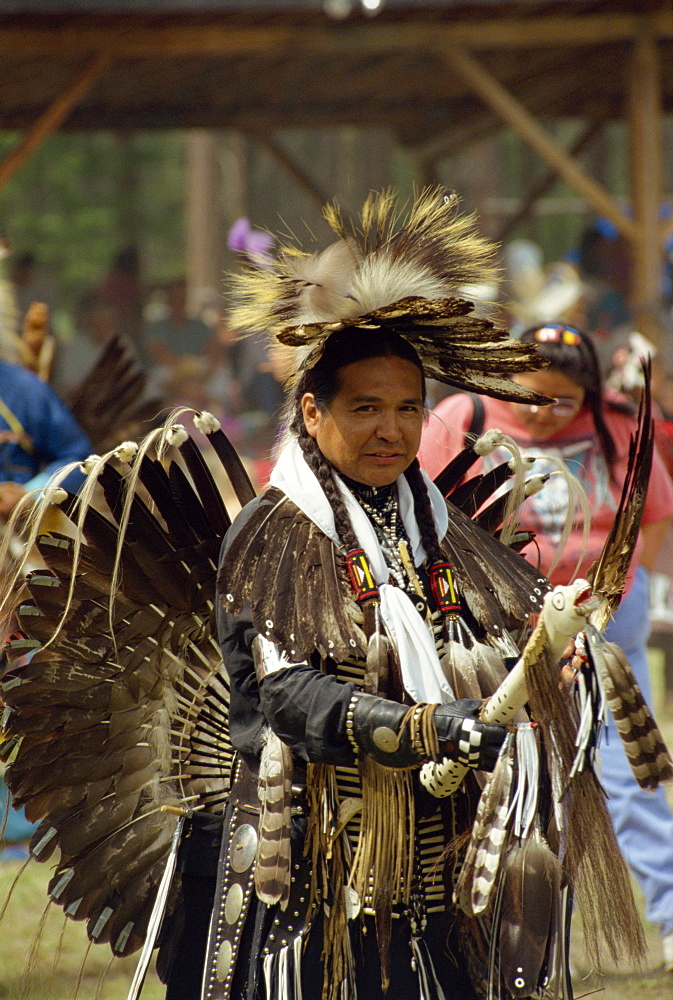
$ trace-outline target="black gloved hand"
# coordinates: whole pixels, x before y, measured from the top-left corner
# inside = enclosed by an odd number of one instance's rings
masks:
[[[349,707],[351,734],[359,749],[378,763],[388,767],[407,768],[418,764],[421,759],[420,754],[412,748],[408,727],[401,733],[402,721],[409,711],[408,706],[376,696],[359,692],[353,698]]]
[[[436,708],[434,716],[441,751],[443,755],[468,767],[489,771],[493,770],[507,731],[505,727],[486,723],[478,719],[483,706],[483,701],[471,699],[461,699],[450,703],[441,705]]]

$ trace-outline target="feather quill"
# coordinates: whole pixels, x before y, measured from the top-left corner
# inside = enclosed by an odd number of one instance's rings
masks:
[[[591,621],[600,630],[604,629],[620,602],[642,519],[650,473],[654,446],[654,424],[651,412],[651,362],[643,362],[644,391],[639,407],[637,430],[631,438],[627,471],[618,508],[609,533],[598,561],[588,571],[587,578],[595,595],[601,598],[601,606],[592,614]]]
[[[272,731],[267,732],[261,758],[258,783],[260,806],[259,836],[255,872],[255,887],[258,898],[269,906],[279,903],[282,910],[286,910],[290,889],[290,842],[291,804],[293,764],[290,751]]]

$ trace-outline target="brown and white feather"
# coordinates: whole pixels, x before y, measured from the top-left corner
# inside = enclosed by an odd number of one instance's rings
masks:
[[[512,753],[502,753],[482,792],[465,858],[459,874],[453,899],[468,916],[478,916],[488,907],[493,889],[497,882],[503,850],[508,835],[507,822],[512,775]]]
[[[258,783],[260,806],[259,836],[255,870],[255,888],[258,898],[267,905],[280,904],[282,910],[286,909],[290,890],[291,848],[290,834],[293,763],[290,749],[269,729],[266,734],[260,764]]]
[[[645,700],[626,656],[620,647],[603,639],[596,630],[591,629],[586,632],[591,659],[597,671],[626,754],[637,781],[642,788],[655,790],[659,784],[673,779],[673,762],[660,730]]]

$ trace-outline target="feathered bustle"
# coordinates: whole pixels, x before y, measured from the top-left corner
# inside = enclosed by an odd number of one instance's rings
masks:
[[[157,893],[170,918],[180,901],[177,885],[168,892],[176,809],[220,813],[228,791],[233,754],[228,727],[228,680],[214,632],[215,566],[222,539],[231,522],[212,475],[185,429],[171,423],[152,432],[139,447],[132,443],[85,460],[90,475],[77,499],[50,486],[34,504],[38,516],[51,500],[59,499],[76,535],[40,534],[34,544],[45,565],[23,579],[32,541],[4,583],[0,601],[5,622],[25,635],[6,645],[0,680],[4,711],[0,736],[0,756],[6,762],[5,781],[16,803],[37,826],[31,840],[31,854],[40,861],[55,860],[49,895],[74,919],[85,921],[92,941],[109,943],[115,954],[126,955],[142,946]],[[229,441],[205,415],[210,438],[241,504],[255,493]],[[180,448],[180,456],[158,460],[168,438]],[[120,458],[132,462],[121,471],[115,467]],[[96,507],[89,505],[96,489]]]

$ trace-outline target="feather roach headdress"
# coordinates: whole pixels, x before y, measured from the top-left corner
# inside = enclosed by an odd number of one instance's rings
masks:
[[[545,367],[534,348],[512,339],[489,319],[474,313],[474,305],[459,293],[466,286],[497,282],[498,269],[494,262],[496,247],[477,233],[473,216],[459,214],[457,196],[438,189],[425,189],[405,213],[390,190],[368,196],[358,223],[346,225],[336,204],[326,206],[324,216],[339,239],[321,252],[312,254],[286,245],[274,261],[262,267],[253,265],[233,278],[233,306],[230,316],[232,324],[239,329],[266,329],[277,343],[306,349],[298,353],[295,372],[314,366],[328,337],[337,330],[351,328],[365,336],[368,330],[385,329],[404,337],[417,350],[427,376],[463,389],[515,401],[546,403],[547,399],[512,381],[511,374]]]

